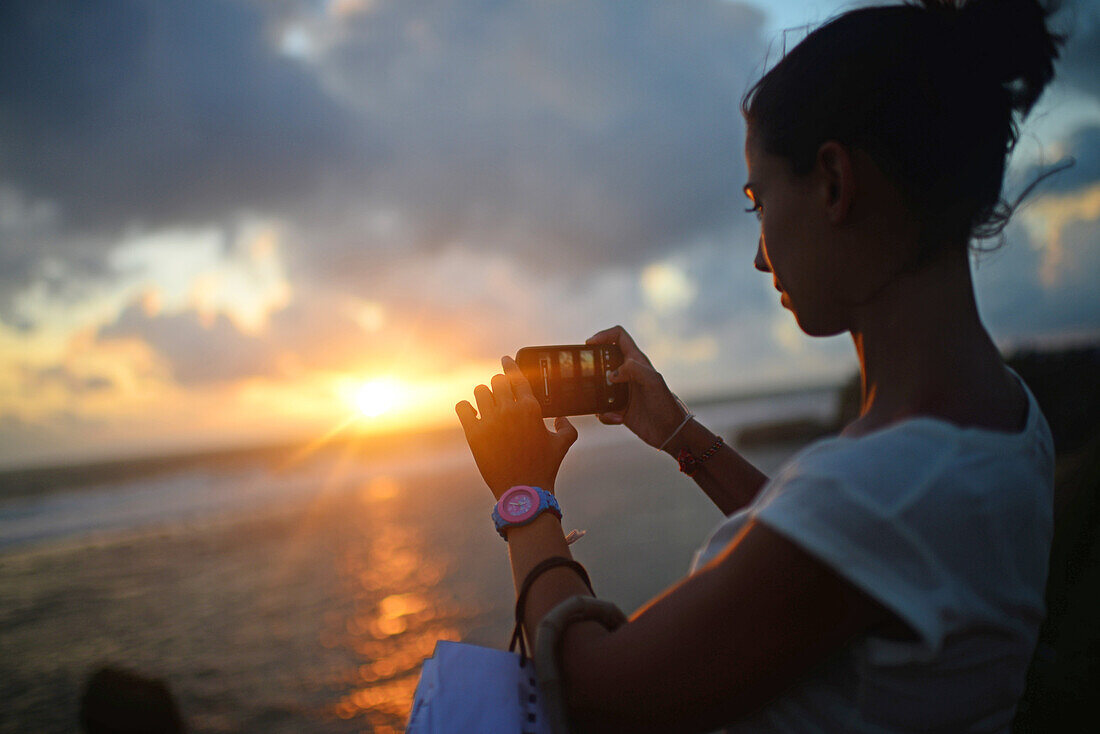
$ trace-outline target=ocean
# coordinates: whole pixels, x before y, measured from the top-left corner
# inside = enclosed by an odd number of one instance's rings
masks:
[[[269,453],[221,464],[176,462],[169,470],[89,484],[77,475],[36,490],[30,484],[0,493],[0,732],[68,732],[76,730],[80,698],[90,672],[106,664],[165,681],[191,732],[402,732],[422,662],[440,638],[507,648],[513,597],[506,548],[488,519],[492,500],[458,431],[419,450],[355,452],[350,448],[274,457]],[[577,418],[580,437],[559,472],[557,492],[564,510],[563,526],[588,530],[572,551],[588,569],[598,595],[616,602],[627,614],[683,576],[696,549],[722,517],[670,458],[642,444],[625,429]],[[740,428],[765,421],[804,418],[828,421],[836,412],[836,390],[824,389],[709,404],[695,411],[707,426],[731,440]],[[804,444],[796,441],[742,451],[746,457],[769,475]]]

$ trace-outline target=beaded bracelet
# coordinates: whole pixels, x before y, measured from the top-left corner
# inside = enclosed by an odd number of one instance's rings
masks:
[[[724,443],[723,439],[719,436],[712,445],[705,450],[699,457],[694,456],[690,450],[685,447],[679,453],[677,458],[681,472],[691,476],[696,472],[700,465],[713,456],[720,448]]]

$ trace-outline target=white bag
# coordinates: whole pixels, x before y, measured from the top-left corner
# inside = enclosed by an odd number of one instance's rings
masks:
[[[432,657],[425,660],[415,695],[406,733],[412,734],[551,734],[549,722],[544,714],[533,664],[515,653],[456,642],[438,641]]]

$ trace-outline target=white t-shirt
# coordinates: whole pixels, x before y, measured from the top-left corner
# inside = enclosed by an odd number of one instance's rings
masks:
[[[756,519],[791,540],[896,614],[919,636],[909,643],[870,636],[858,639],[749,719],[730,727],[730,732],[1009,732],[1044,612],[1044,591],[1052,532],[1053,446],[1048,426],[1031,392],[1025,387],[1030,405],[1026,426],[1020,434],[963,427],[931,418],[910,419],[863,437],[820,440],[799,453],[763,489],[751,505],[725,519],[695,556],[692,572],[722,552],[750,519]]]

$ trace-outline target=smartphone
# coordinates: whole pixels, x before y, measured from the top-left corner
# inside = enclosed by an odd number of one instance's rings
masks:
[[[609,375],[623,363],[622,353],[617,345],[555,345],[526,347],[519,350],[515,358],[518,365],[528,380],[545,417],[582,415],[625,410],[628,402],[628,385],[612,383]]]

